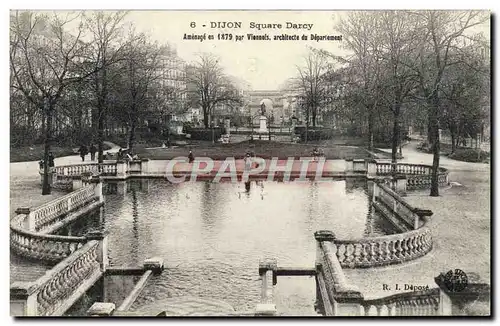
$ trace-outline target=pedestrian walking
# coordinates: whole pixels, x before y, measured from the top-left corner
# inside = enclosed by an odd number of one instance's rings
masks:
[[[188,160],[189,158],[189,163],[192,163],[194,160],[194,156],[191,150],[189,151]]]
[[[82,144],[79,149],[78,151],[80,154],[81,159],[82,157],[82,162],[86,161],[85,160],[85,156],[87,155],[88,151],[87,147],[86,146]]]
[[[94,161],[95,159],[95,155],[97,151],[97,148],[93,145],[95,144],[91,143],[89,151],[90,151],[91,157],[91,161]]]

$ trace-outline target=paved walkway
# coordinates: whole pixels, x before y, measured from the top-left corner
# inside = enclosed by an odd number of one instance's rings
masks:
[[[51,195],[42,196],[41,194],[40,179],[38,161],[32,161],[28,162],[20,162],[10,163],[10,216],[12,216],[18,207],[34,207],[39,206],[56,198],[62,195],[63,193],[56,190],[53,190]],[[54,160],[56,165],[82,164],[80,156],[76,155],[59,157]],[[112,148],[104,152],[107,153],[113,153],[118,151],[120,147],[117,145],[110,142],[104,142]],[[86,162],[90,159],[90,155],[86,155]]]
[[[491,262],[490,230],[491,226],[490,203],[490,165],[483,163],[472,163],[457,161],[441,156],[439,165],[450,170],[449,176],[452,186],[440,190],[440,197],[429,197],[429,191],[408,194],[406,200],[413,206],[432,210],[434,214],[428,224],[432,231],[434,248],[427,256],[405,264],[379,268],[350,270],[345,268],[346,276],[350,282],[357,285],[367,298],[375,298],[397,293],[394,289],[396,283],[404,289],[404,284],[422,285],[436,288],[434,277],[443,272],[456,268],[462,269],[467,273],[469,280],[483,282],[491,284],[490,274]],[[412,142],[403,149],[404,162],[432,164],[432,155],[420,152],[416,148],[417,142]],[[387,284],[394,290],[388,291],[382,290],[383,284]]]
[[[53,189],[51,194],[43,196],[41,194],[40,177],[38,167],[38,161],[31,161],[29,162],[20,162],[10,163],[10,216],[12,217],[18,207],[36,207],[66,194]],[[33,281],[42,276],[51,267],[38,262],[30,261],[11,254],[10,265],[10,282],[19,281]],[[55,159],[55,164],[59,165],[78,164],[82,163],[79,155],[60,157]],[[105,142],[112,148],[104,152],[117,152],[120,147],[110,142]],[[88,154],[86,159],[91,158]]]

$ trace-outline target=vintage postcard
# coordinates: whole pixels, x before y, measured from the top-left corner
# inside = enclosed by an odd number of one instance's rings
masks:
[[[491,316],[492,250],[490,157],[491,113],[491,43],[489,11],[382,10],[374,11],[211,10],[53,11],[10,10],[10,312],[12,316],[160,316],[169,317],[216,316],[262,317],[307,316],[322,317]]]

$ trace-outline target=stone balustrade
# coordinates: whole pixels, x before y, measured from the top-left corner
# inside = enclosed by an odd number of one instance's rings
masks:
[[[432,175],[428,174],[429,175],[408,175],[407,182],[407,190],[417,190],[426,189],[430,188]],[[449,184],[448,173],[444,168],[440,168],[438,175],[438,183],[441,187],[445,186]]]
[[[333,237],[329,240],[332,243],[328,249],[335,253],[341,267],[348,268],[364,268],[401,263],[415,259],[425,255],[432,249],[433,243],[430,229],[425,225],[427,220],[426,217],[433,215],[431,211],[418,209],[411,206],[400,196],[395,192],[383,184],[373,183],[373,204],[376,209],[398,229],[401,233],[381,236],[348,240],[346,239],[337,239]]]
[[[86,241],[85,237],[62,236],[42,234],[24,230],[20,227],[15,227],[11,222],[10,242],[11,250],[17,254],[27,258],[52,262],[58,262],[69,256],[80,248]],[[21,215],[16,216],[20,217]]]
[[[336,254],[336,249],[333,243],[335,236],[331,231],[326,230],[316,231],[314,235],[317,242],[316,263],[317,296],[321,299],[321,305],[326,316],[339,316],[360,315],[361,307],[359,303],[363,298],[358,289],[354,286],[348,283]]]
[[[72,165],[56,166],[54,169],[58,177],[59,176],[66,176],[77,177],[79,178],[82,174],[86,173],[99,174],[103,175],[110,176],[116,175],[117,168],[116,167],[116,163],[87,163],[85,164],[78,164]]]
[[[407,190],[417,190],[430,188],[432,173],[432,167],[428,165],[407,163],[398,163],[394,165],[392,162],[372,159],[370,160],[365,160],[366,169],[365,167],[367,178],[372,179],[378,177],[386,177],[394,175],[395,172],[397,175],[406,177],[406,181],[401,183],[401,184],[405,183],[402,192],[403,193]],[[449,174],[447,169],[440,167],[438,170],[438,180],[439,186],[445,186],[449,184],[448,174]],[[353,171],[352,164],[347,163],[346,171],[349,172]]]
[[[397,193],[384,184],[375,182],[373,185],[373,207],[387,219],[401,232],[417,229],[424,223],[419,214],[421,210],[413,207],[408,203]]]
[[[268,259],[259,263],[259,273],[261,280],[262,284],[261,289],[261,301],[257,306],[255,312],[255,316],[272,316],[277,314],[276,306],[274,300],[274,287],[277,282],[277,261],[274,259]]]
[[[356,287],[348,282],[343,271],[343,267],[352,267],[344,265],[339,257],[339,246],[333,232],[325,230],[315,232],[315,238],[317,242],[316,265],[317,295],[321,302],[324,314],[328,316],[411,316],[434,315],[451,315],[451,300],[447,293],[441,289],[441,285],[437,283],[440,288],[429,289],[418,291],[405,292],[381,298],[370,300],[366,300]],[[367,256],[361,254],[362,250],[358,250],[359,254],[354,256],[353,260],[360,262],[364,260],[367,265],[374,266],[369,262],[372,257],[377,257],[377,249],[370,246]],[[381,257],[390,257],[385,253]],[[354,267],[363,267],[361,263]]]
[[[56,199],[38,207],[30,212],[28,218],[29,222],[27,226],[30,231],[42,232],[47,227],[56,223],[66,216],[67,214],[84,206],[93,201],[99,200],[101,198],[96,195],[96,191],[99,192],[97,188],[103,186],[99,183],[93,183],[64,196]]]
[[[33,282],[16,282],[11,285],[11,315],[20,316],[60,316],[75,303],[78,298],[96,282],[103,274],[107,265],[107,246],[106,237],[102,234],[92,233],[88,238],[86,243],[46,273],[45,275]]]
[[[432,238],[430,228],[423,227],[416,230],[398,234],[352,240],[345,240],[335,239],[333,248],[342,267],[347,268],[365,268],[377,266],[382,266],[410,261],[425,255],[432,249]]]
[[[364,315],[367,316],[436,316],[451,315],[451,303],[449,297],[439,288],[434,288],[426,290],[400,293],[390,296],[372,300],[365,300],[362,302]]]

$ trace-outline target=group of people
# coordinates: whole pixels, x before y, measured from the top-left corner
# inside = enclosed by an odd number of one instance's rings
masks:
[[[78,151],[83,162],[85,161],[85,157],[89,152],[91,156],[91,161],[94,161],[95,159],[95,155],[97,151],[97,149],[94,144],[91,143],[89,147],[88,147],[83,144],[80,147]]]

